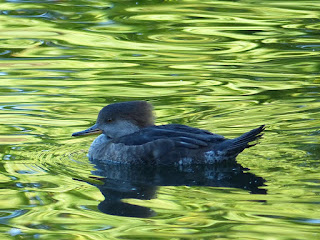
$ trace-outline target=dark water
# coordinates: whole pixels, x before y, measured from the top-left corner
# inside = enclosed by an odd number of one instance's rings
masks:
[[[320,41],[320,2],[315,1],[117,1],[8,1],[0,2],[0,92],[1,120],[0,153],[1,158],[0,239],[280,239],[320,239],[320,188],[319,158],[320,128],[320,63],[319,59]],[[109,103],[129,100],[147,100],[154,104],[158,123],[180,123],[209,130],[232,138],[262,124],[267,124],[267,130],[260,144],[243,152],[237,159],[238,164],[220,167],[189,167],[181,169],[140,169],[115,166],[96,166],[88,161],[86,153],[93,138],[71,138],[71,133],[86,128],[94,122],[99,109]]]

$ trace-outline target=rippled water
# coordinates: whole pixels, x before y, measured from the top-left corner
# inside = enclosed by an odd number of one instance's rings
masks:
[[[320,99],[319,57],[320,1],[136,1],[122,0],[113,2],[99,1],[47,1],[7,0],[0,4],[0,88],[1,124],[0,149],[1,163],[0,178],[1,186],[0,207],[1,239],[227,239],[320,239],[319,183]],[[149,100],[154,104],[158,123],[180,123],[206,129],[230,137],[234,137],[262,124],[267,124],[266,133],[260,144],[243,152],[237,159],[239,164],[222,168],[148,169],[135,169],[110,166],[96,166],[88,161],[86,153],[93,138],[71,138],[71,133],[86,128],[93,123],[100,108],[111,102],[138,100]]]

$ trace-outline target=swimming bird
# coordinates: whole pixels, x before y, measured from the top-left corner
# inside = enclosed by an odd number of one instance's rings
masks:
[[[93,142],[89,149],[88,155],[89,159],[110,162],[134,164],[162,164],[166,165],[209,164],[219,163],[234,160],[239,153],[245,149],[256,145],[250,143],[260,138],[265,127],[264,125],[250,131],[234,139],[228,139],[220,135],[212,133],[208,131],[179,124],[157,125],[154,124],[153,108],[151,104],[145,101],[130,101],[110,104],[102,108],[98,115],[96,123],[91,127],[83,131],[73,133],[72,136],[78,136],[94,134],[100,134]]]

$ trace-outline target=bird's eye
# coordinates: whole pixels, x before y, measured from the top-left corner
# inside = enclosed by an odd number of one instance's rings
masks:
[[[109,123],[113,121],[111,118],[108,118],[107,121]]]

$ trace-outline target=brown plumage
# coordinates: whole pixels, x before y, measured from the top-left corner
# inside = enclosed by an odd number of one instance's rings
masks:
[[[249,143],[260,138],[265,127],[263,125],[246,133],[235,139],[227,139],[220,135],[214,134],[208,131],[178,124],[174,124],[155,126],[152,111],[152,105],[144,101],[134,101],[111,104],[105,107],[99,112],[97,121],[95,125],[88,129],[80,132],[74,133],[73,136],[85,135],[95,133],[103,133],[94,140],[89,150],[89,158],[97,160],[124,163],[163,164],[209,164],[234,160],[237,155],[245,149],[255,145]]]

